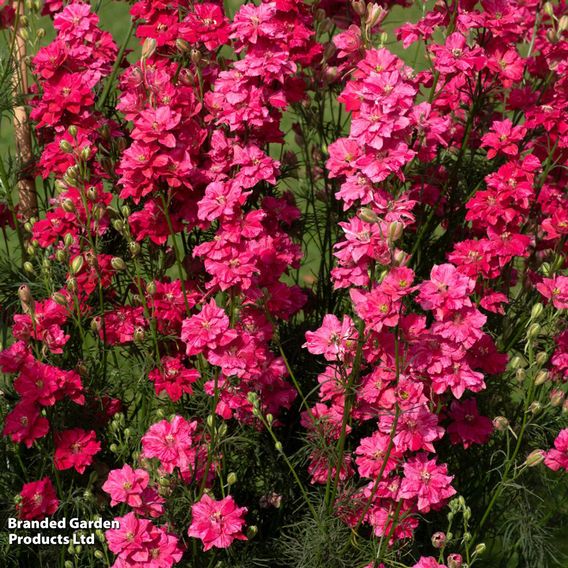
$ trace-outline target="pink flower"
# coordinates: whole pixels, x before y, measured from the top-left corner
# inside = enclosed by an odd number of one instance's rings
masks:
[[[435,459],[429,461],[426,454],[421,453],[407,462],[403,466],[404,474],[404,478],[401,485],[399,497],[403,499],[412,499],[417,498],[417,507],[419,511],[424,513],[429,512],[432,508],[439,509],[447,499],[456,493],[455,489],[450,485],[453,477],[447,475],[447,465],[437,465]]]
[[[552,301],[553,306],[557,309],[568,309],[568,276],[556,276],[553,278],[543,278],[542,282],[536,285],[538,291],[546,298]]]
[[[60,470],[64,470],[74,467],[77,472],[82,474],[85,470],[92,462],[93,458],[101,449],[101,444],[96,439],[95,431],[86,431],[78,428],[63,431],[55,435],[55,448],[54,461],[56,469]]]
[[[157,458],[162,468],[168,473],[172,473],[177,466],[183,473],[193,467],[195,455],[193,444],[197,426],[197,421],[189,422],[180,416],[175,416],[171,421],[163,420],[151,426],[142,438],[142,456],[148,458]]]
[[[446,568],[446,566],[438,563],[434,557],[421,557],[419,560],[412,568]]]
[[[189,369],[184,366],[179,358],[175,357],[165,356],[161,359],[161,368],[157,368],[149,372],[149,379],[154,382],[156,394],[158,395],[162,392],[165,391],[173,402],[177,402],[181,398],[183,394],[187,394],[191,395],[193,393],[192,384],[196,382],[200,376],[199,372],[195,369]]]
[[[110,550],[114,553],[122,557],[126,557],[136,562],[144,562],[148,561],[150,554],[149,546],[155,538],[152,532],[153,525],[149,520],[137,518],[135,514],[131,512],[122,517],[115,518],[119,523],[119,528],[115,529],[110,529],[105,532],[106,539]]]
[[[204,545],[204,552],[214,547],[219,548],[228,548],[235,539],[242,540],[247,540],[242,531],[245,521],[242,516],[248,512],[246,508],[237,507],[231,495],[219,501],[215,501],[209,495],[204,494],[199,502],[192,505],[192,522],[188,530],[188,536],[201,539]]]
[[[453,444],[462,443],[465,449],[473,444],[483,444],[487,442],[493,430],[493,422],[487,417],[479,415],[476,399],[468,399],[461,402],[453,401],[450,410],[450,415],[452,419],[452,423],[447,428],[448,433]]]
[[[554,447],[547,452],[544,462],[546,466],[555,471],[561,469],[568,470],[568,428],[561,430],[554,442]]]
[[[462,274],[457,271],[456,267],[450,264],[435,265],[431,271],[430,280],[424,281],[419,287],[419,292],[417,300],[424,310],[435,310],[436,314],[442,316],[449,311],[457,310],[463,307],[468,307],[472,306],[469,296],[474,291],[475,281]]]
[[[502,121],[494,121],[490,132],[483,136],[481,146],[489,148],[487,155],[487,159],[493,159],[497,154],[501,153],[508,156],[516,156],[518,153],[518,148],[516,143],[522,140],[526,134],[527,129],[522,126],[514,126],[509,118]]]
[[[182,327],[181,338],[186,344],[186,352],[188,356],[202,353],[206,348],[213,349],[218,345],[226,345],[236,334],[233,330],[229,333],[229,319],[223,309],[217,306],[215,300],[211,299],[209,303],[204,305],[201,312],[183,321]]]
[[[44,436],[49,432],[49,423],[47,419],[41,415],[38,407],[32,402],[28,402],[22,399],[6,417],[3,432],[3,436],[10,436],[15,443],[24,442],[29,449],[35,440]]]
[[[327,361],[343,361],[346,355],[352,351],[357,340],[358,334],[350,317],[344,316],[342,323],[335,315],[328,314],[324,317],[321,328],[313,332],[309,331],[305,333],[306,342],[303,346],[312,354],[323,355]]]
[[[24,484],[21,492],[19,496],[20,498],[16,505],[19,517],[24,520],[41,519],[56,512],[59,505],[55,490],[51,481],[47,476],[41,480]]]
[[[115,506],[119,503],[125,503],[132,507],[142,507],[142,501],[141,497],[149,482],[149,475],[145,470],[139,469],[135,470],[126,463],[122,468],[110,471],[106,481],[101,488],[111,496],[111,506]]]

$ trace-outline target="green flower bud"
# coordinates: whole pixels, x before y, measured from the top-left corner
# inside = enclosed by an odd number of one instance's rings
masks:
[[[237,477],[236,473],[232,472],[230,472],[227,477],[227,482],[229,486],[230,486],[234,485],[237,481]]]
[[[528,467],[534,467],[540,464],[544,461],[545,456],[545,452],[540,449],[536,449],[530,453],[527,457],[524,464]]]

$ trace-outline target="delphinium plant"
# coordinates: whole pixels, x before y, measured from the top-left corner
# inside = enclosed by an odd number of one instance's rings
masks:
[[[19,140],[0,154],[1,221],[4,245],[0,281],[2,329],[2,520],[80,519],[95,542],[21,544],[1,535],[4,556],[13,566],[150,568],[192,567],[405,568],[531,567],[566,566],[562,535],[567,523],[568,271],[566,261],[568,226],[568,8],[566,3],[534,0],[348,1],[193,2],[188,0],[130,1],[129,18],[113,37],[98,18],[99,10],[113,14],[124,2],[0,1],[0,126]],[[21,524],[18,537],[38,532]]]

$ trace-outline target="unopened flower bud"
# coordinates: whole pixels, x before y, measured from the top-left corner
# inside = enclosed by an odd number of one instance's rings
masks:
[[[67,198],[68,199],[64,199],[62,203],[62,207],[65,212],[71,213],[75,211],[76,209],[74,202],[71,199]]]
[[[135,342],[140,342],[144,340],[145,336],[145,331],[142,327],[138,327],[134,330],[133,337]]]
[[[563,15],[558,22],[558,30],[560,34],[568,29],[568,15]]]
[[[463,560],[461,555],[456,553],[455,553],[448,555],[447,562],[448,568],[462,568],[463,564]]]
[[[479,543],[476,547],[474,551],[474,555],[480,555],[484,553],[486,549],[486,547],[485,543]]]
[[[362,221],[369,223],[376,223],[379,221],[379,217],[377,215],[372,209],[365,207],[364,207],[360,209],[358,216]]]
[[[554,14],[554,8],[552,3],[548,1],[548,2],[545,3],[543,7],[543,10],[545,14],[552,17]]]
[[[557,407],[563,404],[565,396],[564,392],[558,388],[554,388],[550,393],[550,403],[552,407]]]
[[[542,409],[542,404],[538,401],[534,401],[528,406],[528,411],[532,413],[532,414],[536,414],[540,412]]]
[[[389,242],[393,243],[399,240],[402,236],[403,232],[403,228],[404,228],[402,223],[398,221],[395,221],[389,224],[388,231],[388,238]]]
[[[365,23],[367,28],[371,29],[384,20],[387,13],[385,9],[375,3],[367,5],[367,15]]]
[[[526,376],[526,372],[524,369],[520,368],[521,369],[517,369],[516,374],[516,380],[518,383],[522,383],[525,380]]]
[[[133,241],[128,244],[130,253],[133,257],[137,256],[140,252],[141,248],[139,243]]]
[[[275,448],[279,453],[283,453],[283,447],[281,443],[282,442],[277,441],[275,444]]]
[[[131,213],[131,209],[126,205],[125,205],[121,207],[121,212],[124,217],[129,217]]]
[[[534,304],[531,311],[531,320],[535,320],[539,319],[543,312],[544,308],[543,304],[539,302],[535,304]]]
[[[252,525],[247,528],[247,537],[249,540],[254,538],[258,532],[257,526],[256,525]]]
[[[547,382],[549,376],[548,371],[544,370],[540,370],[536,375],[534,381],[536,386],[539,386]]]
[[[190,51],[190,47],[189,43],[181,38],[177,38],[175,43],[178,51],[183,54],[187,53]]]
[[[223,438],[227,433],[227,425],[224,421],[219,427],[217,431],[220,438]]]
[[[269,414],[266,415],[267,424],[272,425],[273,421],[273,415],[269,413]]]
[[[75,240],[72,234],[68,233],[66,233],[64,237],[64,243],[66,247],[69,247],[73,245]]]
[[[68,277],[66,285],[67,289],[71,292],[76,292],[78,288],[77,279],[74,277]]]
[[[354,0],[350,3],[354,11],[358,16],[362,16],[364,15],[366,11],[366,7],[364,1],[360,0]]]
[[[91,156],[91,151],[90,147],[87,146],[83,148],[80,153],[80,158],[85,162],[89,160]]]
[[[544,461],[545,456],[545,452],[540,449],[536,449],[530,453],[527,457],[524,464],[528,467],[534,467],[540,464]]]
[[[70,270],[70,274],[75,275],[79,273],[83,267],[84,266],[84,262],[85,260],[83,256],[79,255],[74,258],[71,263]]]
[[[126,265],[123,259],[119,257],[113,257],[111,260],[111,265],[114,269],[118,271],[122,271],[126,269]]]
[[[73,125],[71,125],[68,127],[68,131],[70,135],[74,138],[77,136],[78,131],[77,126]]]
[[[207,416],[206,423],[208,427],[208,428],[212,428],[215,422],[215,417],[211,414]]]
[[[29,274],[33,274],[34,272],[34,268],[32,263],[28,261],[26,261],[25,263],[24,261],[23,267],[24,271]]]
[[[73,151],[73,147],[70,143],[70,142],[64,139],[60,141],[59,146],[61,151],[65,153],[72,153]]]
[[[92,187],[89,187],[86,193],[87,197],[90,201],[95,201],[97,197],[97,191],[95,187],[94,186],[90,186]]]
[[[68,255],[66,251],[62,249],[58,249],[55,253],[55,257],[57,261],[62,263],[66,261],[68,257]]]
[[[195,48],[191,50],[190,58],[193,64],[197,66],[201,62],[202,56],[201,52],[197,49],[196,50]]]
[[[503,432],[507,430],[509,426],[509,420],[504,416],[498,416],[493,419],[493,425],[496,430],[500,432]]]
[[[537,364],[540,366],[544,365],[548,360],[548,353],[544,351],[538,352],[535,359]]]
[[[141,59],[144,61],[151,57],[155,53],[157,46],[157,41],[153,38],[147,37],[144,42],[142,47],[141,54]]]
[[[527,333],[527,338],[532,339],[536,338],[540,333],[541,331],[541,327],[538,323],[534,323],[529,326]]]
[[[109,448],[112,453],[117,453],[118,451],[118,446],[114,443],[112,444],[111,444]]]
[[[55,292],[52,296],[53,301],[59,305],[64,306],[68,304],[68,301],[65,295],[60,292]]]
[[[72,561],[68,560],[67,559],[64,563],[64,567],[67,568],[74,568],[74,565]],[[72,544],[68,548],[68,550],[69,554],[73,554],[75,553],[75,549]]]
[[[440,531],[433,534],[431,541],[434,548],[439,549],[443,548],[447,542],[447,538],[445,533]]]
[[[237,476],[234,472],[230,472],[227,477],[227,484],[230,486],[234,485],[237,481]]]
[[[121,220],[117,219],[115,219],[112,224],[113,224],[113,227],[117,232],[122,233],[122,232],[124,228],[124,224]]]
[[[30,288],[27,284],[24,284],[19,287],[18,291],[18,295],[21,302],[25,304],[31,304],[33,301],[33,299]]]

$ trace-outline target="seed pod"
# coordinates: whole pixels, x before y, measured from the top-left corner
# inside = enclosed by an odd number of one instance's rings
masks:
[[[144,340],[146,333],[145,335],[145,331],[142,327],[138,327],[134,330],[133,337],[135,342],[140,342]]]

